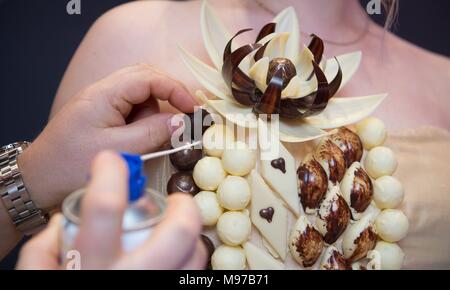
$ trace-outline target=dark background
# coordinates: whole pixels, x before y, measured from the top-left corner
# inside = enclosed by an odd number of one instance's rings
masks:
[[[81,0],[82,8],[82,15],[67,15],[66,10],[67,0],[0,0],[0,136],[0,145],[22,140],[33,140],[45,126],[54,95],[59,82],[70,59],[88,28],[101,14],[113,7],[130,1],[124,0]],[[394,33],[422,47],[438,53],[450,56],[450,0],[435,0],[431,1],[421,0],[400,0],[400,14]],[[17,251],[15,251],[0,264],[0,269],[12,268],[15,262]],[[375,21],[382,23],[384,17],[376,16]],[[369,1],[361,0],[364,5]]]

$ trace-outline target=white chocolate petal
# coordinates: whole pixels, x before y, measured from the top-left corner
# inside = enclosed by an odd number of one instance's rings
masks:
[[[232,96],[230,91],[223,79],[219,71],[215,69],[204,63],[181,47],[179,47],[180,54],[183,61],[188,68],[200,84],[211,93],[221,99],[230,101],[231,102],[236,102]]]
[[[333,133],[324,131],[317,127],[311,125],[301,120],[280,120],[279,125],[279,131],[280,129],[279,136],[281,141],[291,143],[296,143],[308,141],[323,137]]]
[[[372,114],[385,98],[388,94],[378,94],[380,95],[375,95],[360,97],[332,98],[323,112],[318,115],[306,118],[306,122],[311,125],[323,129],[335,128],[355,123],[363,119]]]
[[[257,49],[253,51],[246,56],[244,58],[239,65],[239,68],[245,73],[243,74],[249,75],[249,71],[250,69],[254,64],[254,57],[258,50]]]
[[[201,28],[204,44],[209,56],[216,67],[219,71],[222,67],[223,61],[223,52],[228,42],[231,38],[231,36],[210,6],[206,0],[202,2],[201,13]]]
[[[299,76],[297,76],[290,80],[297,78],[295,86],[298,86],[297,93],[295,94],[291,94],[291,92],[285,92],[291,84],[291,81],[288,85],[283,91],[282,94],[282,98],[297,99],[302,98],[309,95],[315,91],[317,90],[317,80],[314,78],[308,81],[301,81]]]
[[[256,86],[263,92],[266,90],[267,86],[266,82],[269,65],[269,58],[267,57],[263,57],[254,64],[250,69],[248,73],[251,79],[252,78],[255,82]]]
[[[252,113],[252,108],[247,106],[243,106],[239,104],[235,103],[231,103],[227,101],[221,100],[210,100],[206,97],[202,91],[196,91],[196,97],[203,103],[205,103],[213,109],[218,113],[223,116],[229,121],[241,127],[250,128],[257,128],[258,124],[256,117],[254,113]]]
[[[359,67],[361,60],[362,55],[361,51],[356,51],[356,52],[340,55],[336,57],[339,62],[342,72],[342,81],[339,89],[345,86],[352,77]],[[326,66],[324,72],[328,81],[331,82],[336,75],[338,70],[338,64],[334,58],[327,59]]]
[[[304,46],[304,48],[300,53],[295,63],[297,74],[300,76],[301,80],[306,81],[310,75],[312,73],[313,69],[312,61],[314,60],[314,56],[312,52],[310,51],[308,47]]]
[[[299,76],[297,75],[290,80],[288,84],[282,92],[281,98],[292,97],[299,96],[300,94],[301,87],[302,83]]]
[[[250,69],[255,63],[254,57],[258,50],[259,49],[256,49],[245,57],[244,58],[239,65],[239,67],[245,74],[249,75],[249,71]],[[268,35],[267,35],[256,43],[263,45],[268,42],[272,40],[273,38],[280,37],[282,33],[272,33]]]
[[[274,193],[272,190],[265,182],[258,172],[254,169],[249,175],[248,178],[252,194],[250,208],[251,220],[254,226],[258,229],[261,234],[270,244],[278,254],[282,260],[286,260],[287,248],[288,214],[287,210],[279,198]],[[267,208],[272,207],[273,213],[272,218],[270,222],[260,215],[260,211]]]
[[[264,56],[268,56],[270,60],[271,59],[278,57],[283,57],[285,56],[286,44],[289,39],[289,33],[285,32],[283,33],[277,34],[268,44],[265,50],[264,51]]]
[[[295,63],[296,58],[300,49],[300,31],[297,16],[294,7],[288,7],[282,11],[274,18],[274,22],[278,24],[275,26],[275,32],[289,32],[289,38],[286,45],[284,56],[285,56]]]
[[[243,246],[244,250],[246,254],[247,261],[251,270],[280,270],[284,269],[284,265],[280,262],[275,259],[265,251],[257,247],[253,244],[247,241]]]

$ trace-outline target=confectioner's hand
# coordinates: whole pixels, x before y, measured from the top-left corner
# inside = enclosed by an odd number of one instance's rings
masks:
[[[67,194],[79,188],[86,180],[89,165],[96,153],[103,149],[111,149],[136,153],[146,153],[156,150],[170,139],[171,134],[176,128],[170,125],[169,120],[173,114],[159,113],[158,100],[168,101],[171,105],[183,112],[193,112],[195,101],[184,86],[179,82],[146,64],[141,64],[122,69],[83,90],[67,104],[49,123],[44,130],[26,151],[19,158],[19,164],[27,188],[34,200],[40,208],[50,208],[60,203]]]
[[[198,210],[192,198],[186,194],[172,194],[168,199],[168,208],[164,219],[154,230],[148,240],[135,250],[129,253],[124,253],[121,249],[121,234],[122,218],[127,202],[128,185],[127,180],[128,173],[126,164],[117,154],[110,152],[102,152],[94,161],[91,172],[91,180],[87,188],[87,193],[83,200],[81,214],[82,223],[76,241],[75,247],[80,253],[81,269],[203,269],[206,262],[206,250],[200,239],[202,225]],[[48,227],[24,246],[17,267],[21,269],[57,269],[61,267],[58,263],[58,230],[60,217],[56,215]]]

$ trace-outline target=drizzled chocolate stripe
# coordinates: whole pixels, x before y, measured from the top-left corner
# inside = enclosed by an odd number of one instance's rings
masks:
[[[277,23],[269,23],[265,25],[264,25],[259,32],[257,37],[255,43],[259,41],[266,36],[270,34],[275,32],[276,24]]]
[[[294,99],[288,98],[281,100],[280,105],[280,116],[283,117],[293,119],[315,115],[321,112],[326,108],[329,98],[330,92],[328,83],[325,75],[319,66],[315,61],[312,61],[313,68],[318,82],[318,89],[314,92],[309,95],[302,98]]]
[[[249,31],[253,29],[244,29],[237,32],[230,40],[227,44],[224,50],[223,59],[224,63],[222,67],[222,75],[226,83],[230,88],[234,86],[243,91],[250,91],[254,90],[256,86],[253,80],[244,73],[238,66],[246,56],[262,45],[258,44],[251,44],[243,46],[232,52],[232,43],[234,39],[239,35]]]

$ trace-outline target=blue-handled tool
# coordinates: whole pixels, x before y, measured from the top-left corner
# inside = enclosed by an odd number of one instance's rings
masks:
[[[187,149],[194,146],[200,145],[202,141],[197,141],[192,143],[181,146],[173,149],[156,152],[143,155],[139,155],[122,152],[121,155],[127,163],[129,171],[129,202],[133,202],[139,199],[143,195],[147,181],[147,177],[143,174],[143,163],[148,160],[155,158],[164,156],[169,155],[176,152]]]

